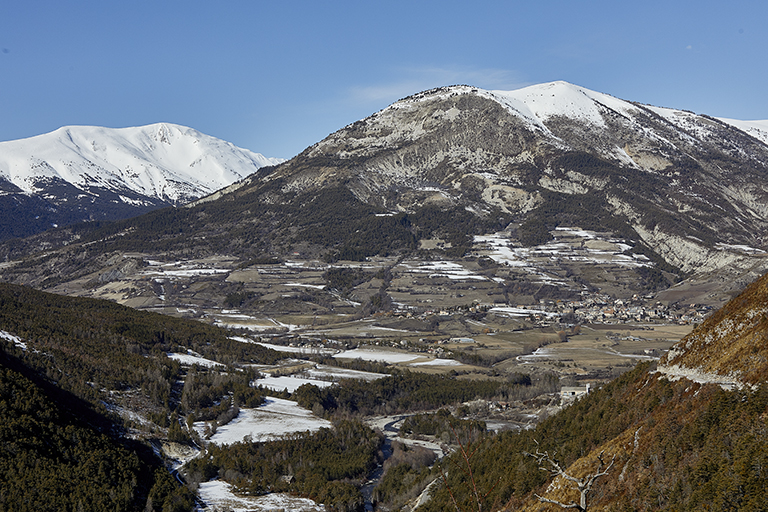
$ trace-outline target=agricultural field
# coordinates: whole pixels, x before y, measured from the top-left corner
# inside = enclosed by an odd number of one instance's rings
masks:
[[[114,266],[127,269],[125,261],[135,262],[132,272],[91,275],[57,287],[58,292],[110,299],[136,308],[193,319],[241,332],[235,339],[289,353],[296,357],[330,356],[340,360],[375,361],[425,372],[481,373],[548,371],[583,380],[609,378],[641,360],[656,358],[706,315],[706,310],[686,310],[678,302],[665,304],[630,293],[618,283],[631,282],[630,274],[651,264],[644,256],[631,253],[627,244],[599,233],[559,227],[548,243],[530,248],[516,247],[502,234],[475,237],[472,252],[462,258],[407,259],[376,257],[360,262],[299,259],[245,265],[235,258],[214,257],[182,261],[165,261],[151,254],[127,253]],[[603,275],[606,292],[591,294],[579,293],[578,275]],[[291,374],[278,381],[263,381],[265,388],[291,391],[301,383],[287,380]],[[196,354],[173,354],[176,360],[192,362]],[[608,293],[624,298],[622,307],[610,302]],[[427,253],[443,243],[438,240],[425,245]],[[575,322],[580,323],[579,332],[572,331]]]

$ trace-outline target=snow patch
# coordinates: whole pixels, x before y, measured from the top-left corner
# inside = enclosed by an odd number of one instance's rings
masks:
[[[277,377],[267,377],[256,380],[252,382],[252,385],[257,386],[261,386],[268,389],[279,392],[285,390],[291,393],[295,392],[299,387],[305,384],[311,384],[321,388],[332,386],[333,382],[318,380],[296,376],[279,376]]]
[[[232,485],[222,480],[216,480],[199,484],[198,493],[201,499],[208,507],[214,510],[226,510],[234,512],[270,512],[278,510],[297,512],[318,512],[326,510],[324,506],[306,498],[295,497],[285,493],[273,493],[258,497],[246,496],[239,496],[234,494]]]
[[[359,348],[338,353],[332,357],[336,358],[359,359],[370,361],[377,361],[389,363],[398,363],[412,361],[420,357],[419,355],[401,352],[378,350],[371,348]]]
[[[219,426],[215,434],[208,440],[213,444],[226,445],[243,441],[247,437],[256,443],[278,439],[287,434],[309,431],[313,432],[323,428],[332,428],[331,422],[315,416],[308,410],[301,407],[295,402],[278,398],[268,397],[264,405],[253,409],[241,408],[237,417],[225,425]],[[200,435],[204,437],[206,423],[202,421],[194,423],[194,428]]]
[[[16,346],[21,348],[23,350],[27,350],[27,346],[25,342],[24,342],[17,336],[11,334],[5,331],[0,331],[0,337],[7,340],[11,342]]]
[[[412,363],[411,366],[460,366],[463,364],[457,360],[437,358],[429,361],[423,362]]]
[[[212,360],[206,359],[202,357],[196,355],[186,354],[172,353],[168,353],[167,356],[171,359],[178,361],[183,365],[196,365],[204,366],[210,368],[218,366],[226,366],[222,364]]]

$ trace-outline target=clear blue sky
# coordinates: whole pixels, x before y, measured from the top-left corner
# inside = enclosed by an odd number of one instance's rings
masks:
[[[582,0],[477,1],[238,1],[67,1],[7,0],[0,3],[0,140],[12,140],[48,132],[65,125],[136,126],[162,121],[185,125],[269,156],[288,158],[340,128],[377,111],[400,98],[428,88],[461,83],[488,89],[511,89],[560,79],[624,99],[736,119],[768,119],[768,1]]]

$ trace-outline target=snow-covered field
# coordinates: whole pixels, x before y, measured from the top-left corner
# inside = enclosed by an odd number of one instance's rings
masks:
[[[322,365],[316,367],[303,372],[312,378],[329,380],[352,379],[371,381],[386,377],[388,376],[385,374],[348,369]]]
[[[321,388],[330,386],[342,379],[353,379],[371,381],[388,376],[385,374],[340,368],[322,365],[315,368],[310,368],[292,376],[286,376],[266,377],[253,381],[252,385],[261,386],[276,391],[281,391],[286,390],[292,393],[302,385],[309,383]]]
[[[232,491],[232,486],[226,482],[219,480],[201,483],[198,490],[200,498],[205,502],[209,509],[216,510],[225,510],[235,512],[272,512],[281,510],[295,512],[312,512],[325,511],[324,505],[318,504],[309,499],[295,497],[282,493],[275,493],[257,497],[243,497],[235,495]]]
[[[274,391],[282,391],[286,388],[288,392],[292,393],[302,385],[305,384],[312,384],[320,388],[327,387],[333,385],[333,382],[293,376],[279,376],[277,377],[267,377],[256,380],[251,383],[255,386],[261,386]]]
[[[542,315],[548,317],[556,317],[560,314],[556,313],[546,312],[547,311],[515,307],[495,307],[488,310],[491,312],[501,316],[516,317],[527,317],[532,314],[535,315]]]
[[[411,363],[411,366],[460,366],[463,364],[457,360],[451,359],[446,359],[439,358],[428,361]]]
[[[243,314],[230,311],[223,311],[220,313],[208,315],[213,318],[217,326],[225,328],[239,329],[240,328],[258,332],[261,331],[276,329],[284,329],[290,331],[296,330],[299,326],[295,325],[282,323],[271,318],[259,318]]]
[[[216,444],[225,445],[243,441],[248,435],[252,441],[268,441],[278,439],[286,434],[310,431],[314,432],[322,428],[331,428],[332,424],[328,421],[314,416],[312,412],[299,406],[296,402],[272,397],[268,397],[265,404],[255,409],[241,409],[237,417],[227,424],[219,427],[209,441]],[[206,423],[201,421],[194,424],[195,430],[203,437]]]
[[[422,356],[416,354],[384,350],[379,350],[372,348],[360,348],[352,350],[348,350],[334,355],[335,358],[356,359],[360,359],[368,361],[377,361],[389,363],[398,363],[412,361]]]
[[[179,361],[182,365],[192,365],[196,364],[202,366],[209,367],[209,368],[217,366],[224,366],[224,365],[215,361],[204,358],[196,355],[188,354],[172,353],[168,353],[167,356],[171,359]]]
[[[420,274],[427,275],[431,278],[438,277],[445,277],[452,280],[487,280],[488,278],[472,272],[463,267],[460,263],[448,261],[429,261],[416,264],[413,262],[398,264],[397,270],[413,274]]]
[[[322,354],[330,355],[338,351],[332,348],[310,347],[295,347],[271,344],[262,342],[255,342],[255,343],[279,352],[284,352],[309,355]],[[236,340],[241,341],[237,338],[232,338]]]
[[[584,347],[580,346],[572,347],[568,347],[559,344],[538,348],[531,354],[517,356],[517,360],[524,364],[534,362],[551,359],[556,360],[560,359],[573,360],[573,353],[579,352],[584,353],[592,353],[614,357],[639,360],[656,360],[658,357],[640,354],[627,354],[621,353],[609,347]]]
[[[147,270],[141,273],[142,275],[159,279],[166,278],[184,278],[220,274],[225,274],[231,272],[229,269],[225,269],[205,267],[201,267],[197,265],[189,265],[183,262],[174,262],[176,263],[164,264],[161,266],[152,266]]]

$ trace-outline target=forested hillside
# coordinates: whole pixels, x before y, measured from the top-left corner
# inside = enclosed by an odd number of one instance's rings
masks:
[[[278,353],[255,344],[244,344],[228,339],[223,330],[197,322],[137,311],[105,301],[64,297],[6,284],[0,285],[0,441],[0,510],[143,510],[148,502],[151,510],[190,510],[194,497],[173,478],[149,446],[137,441],[128,441],[126,430],[136,425],[112,413],[130,401],[136,413],[152,421],[143,429],[162,427],[168,437],[185,440],[176,418],[180,412],[203,419],[223,413],[218,400],[229,393],[243,405],[255,406],[262,401],[262,393],[248,385],[253,373],[241,372],[214,380],[203,374],[181,390],[185,371],[178,362],[167,357],[167,352],[194,350],[220,361],[273,362],[281,357]],[[228,400],[224,410],[231,408]]]
[[[447,485],[441,486],[430,503],[418,510],[439,511],[451,509],[454,498],[463,510],[541,510],[553,506],[542,504],[535,495],[564,503],[579,502],[579,494],[572,483],[550,477],[548,471],[542,471],[531,453],[548,452],[573,476],[581,478],[598,466],[597,456],[602,452],[605,461],[616,460],[607,475],[598,480],[588,502],[590,510],[763,510],[768,509],[768,497],[764,491],[768,483],[768,429],[765,424],[768,413],[768,390],[764,385],[754,391],[726,391],[713,384],[702,385],[683,380],[672,382],[654,373],[651,365],[643,364],[528,431],[503,433],[472,444],[466,451],[472,455],[468,463],[459,451],[440,464],[447,476]]]
[[[54,386],[24,366],[17,358],[8,355],[0,346],[0,510],[21,512],[62,511],[129,511],[150,510],[166,512],[191,510],[195,497],[184,487],[180,486],[150,449],[140,443],[115,436],[108,420],[79,398]]]
[[[280,354],[259,345],[241,343],[228,338],[223,330],[200,322],[175,318],[158,314],[138,311],[106,301],[74,298],[40,292],[27,287],[0,284],[0,329],[24,341],[26,350],[4,340],[4,349],[11,352],[61,387],[89,401],[96,406],[106,399],[104,392],[116,392],[141,389],[155,405],[170,413],[176,405],[171,398],[171,388],[181,375],[181,365],[165,355],[170,352],[184,352],[190,350],[225,364],[233,361],[269,363],[281,358]]]

